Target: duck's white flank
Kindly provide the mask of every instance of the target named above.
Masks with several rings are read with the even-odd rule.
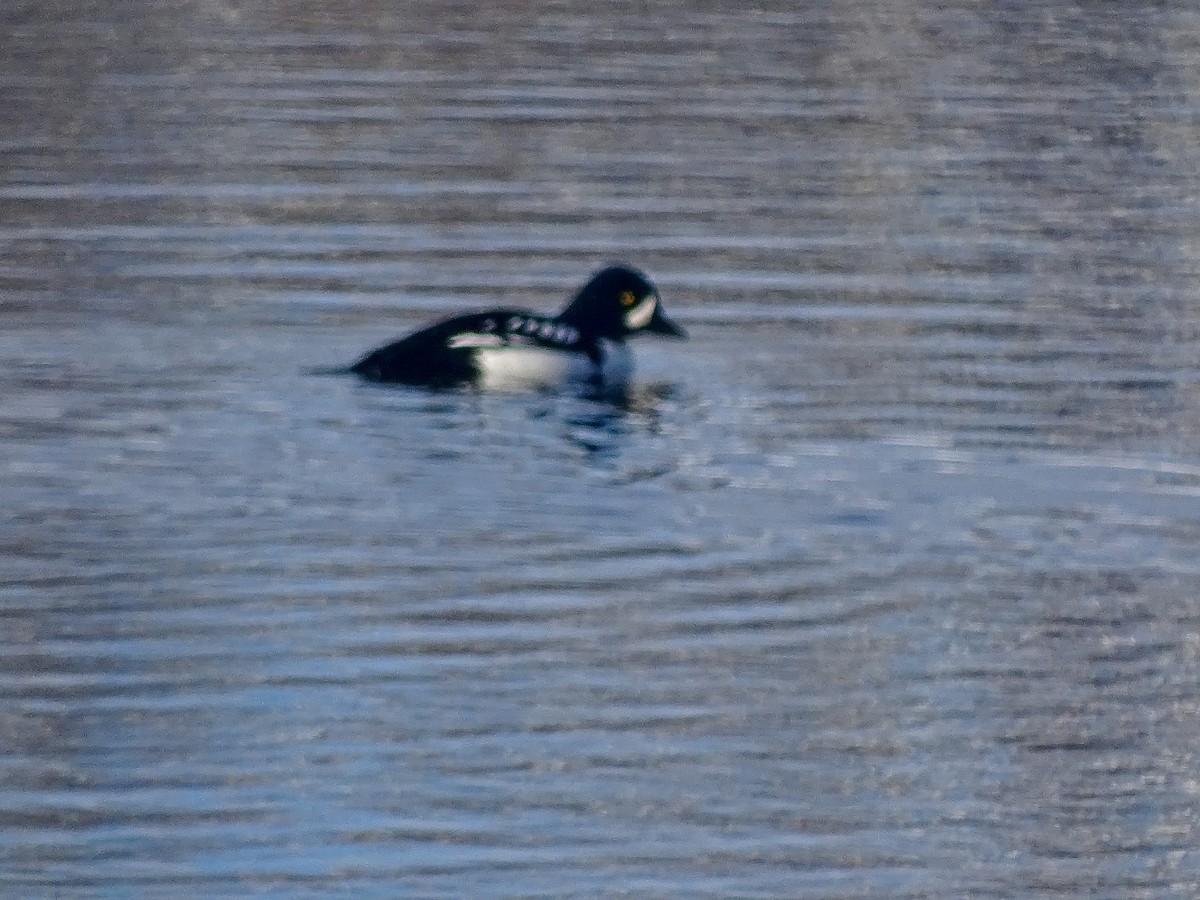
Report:
[[[560,351],[533,346],[507,346],[503,347],[479,346],[476,352],[476,359],[480,372],[480,385],[486,390],[506,391],[559,386],[568,381],[589,379],[601,374],[605,385],[621,385],[626,383],[632,372],[632,355],[626,344],[604,341],[604,362],[602,373],[586,354]]]

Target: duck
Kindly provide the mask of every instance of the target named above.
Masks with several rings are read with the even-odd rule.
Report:
[[[645,273],[624,263],[607,266],[594,273],[557,315],[550,316],[515,307],[497,307],[464,314],[433,323],[366,354],[347,370],[369,381],[438,388],[475,385],[484,389],[514,389],[555,386],[571,380],[594,386],[624,385],[632,373],[632,359],[626,341],[642,333],[685,339],[686,331],[665,314],[658,291]]]

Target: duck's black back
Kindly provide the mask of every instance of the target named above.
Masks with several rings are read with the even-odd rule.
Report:
[[[560,351],[589,352],[593,348],[583,340],[578,330],[557,320],[516,308],[498,308],[459,316],[431,325],[401,339],[373,351],[350,367],[350,371],[370,380],[434,386],[450,386],[472,381],[480,374],[476,363],[480,348],[509,346],[512,342]]]
[[[350,371],[370,380],[435,385],[451,385],[469,381],[477,375],[472,359],[472,352],[467,348],[452,346],[452,339],[457,335],[482,331],[499,317],[516,312],[512,310],[494,310],[486,312],[467,314],[437,323],[373,351],[350,367]]]

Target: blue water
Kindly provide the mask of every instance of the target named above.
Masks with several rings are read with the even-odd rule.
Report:
[[[1200,894],[1200,451],[1200,310],[1196,303],[1200,21],[1187,7],[1042,3],[832,6],[557,5],[538,11],[442,4],[170,4],[124,0],[101,9],[18,6],[0,12],[0,249],[0,894],[15,897],[1193,897]],[[614,258],[645,268],[690,342],[639,341],[637,381],[623,404],[559,394],[432,393],[315,375],[438,316],[503,302],[552,312],[593,269]]]

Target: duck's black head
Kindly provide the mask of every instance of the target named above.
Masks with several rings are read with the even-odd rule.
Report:
[[[657,291],[645,275],[633,268],[625,265],[613,265],[596,273],[580,290],[558,319],[575,327],[585,336],[619,341],[643,331],[683,338],[686,332],[663,313]]]

